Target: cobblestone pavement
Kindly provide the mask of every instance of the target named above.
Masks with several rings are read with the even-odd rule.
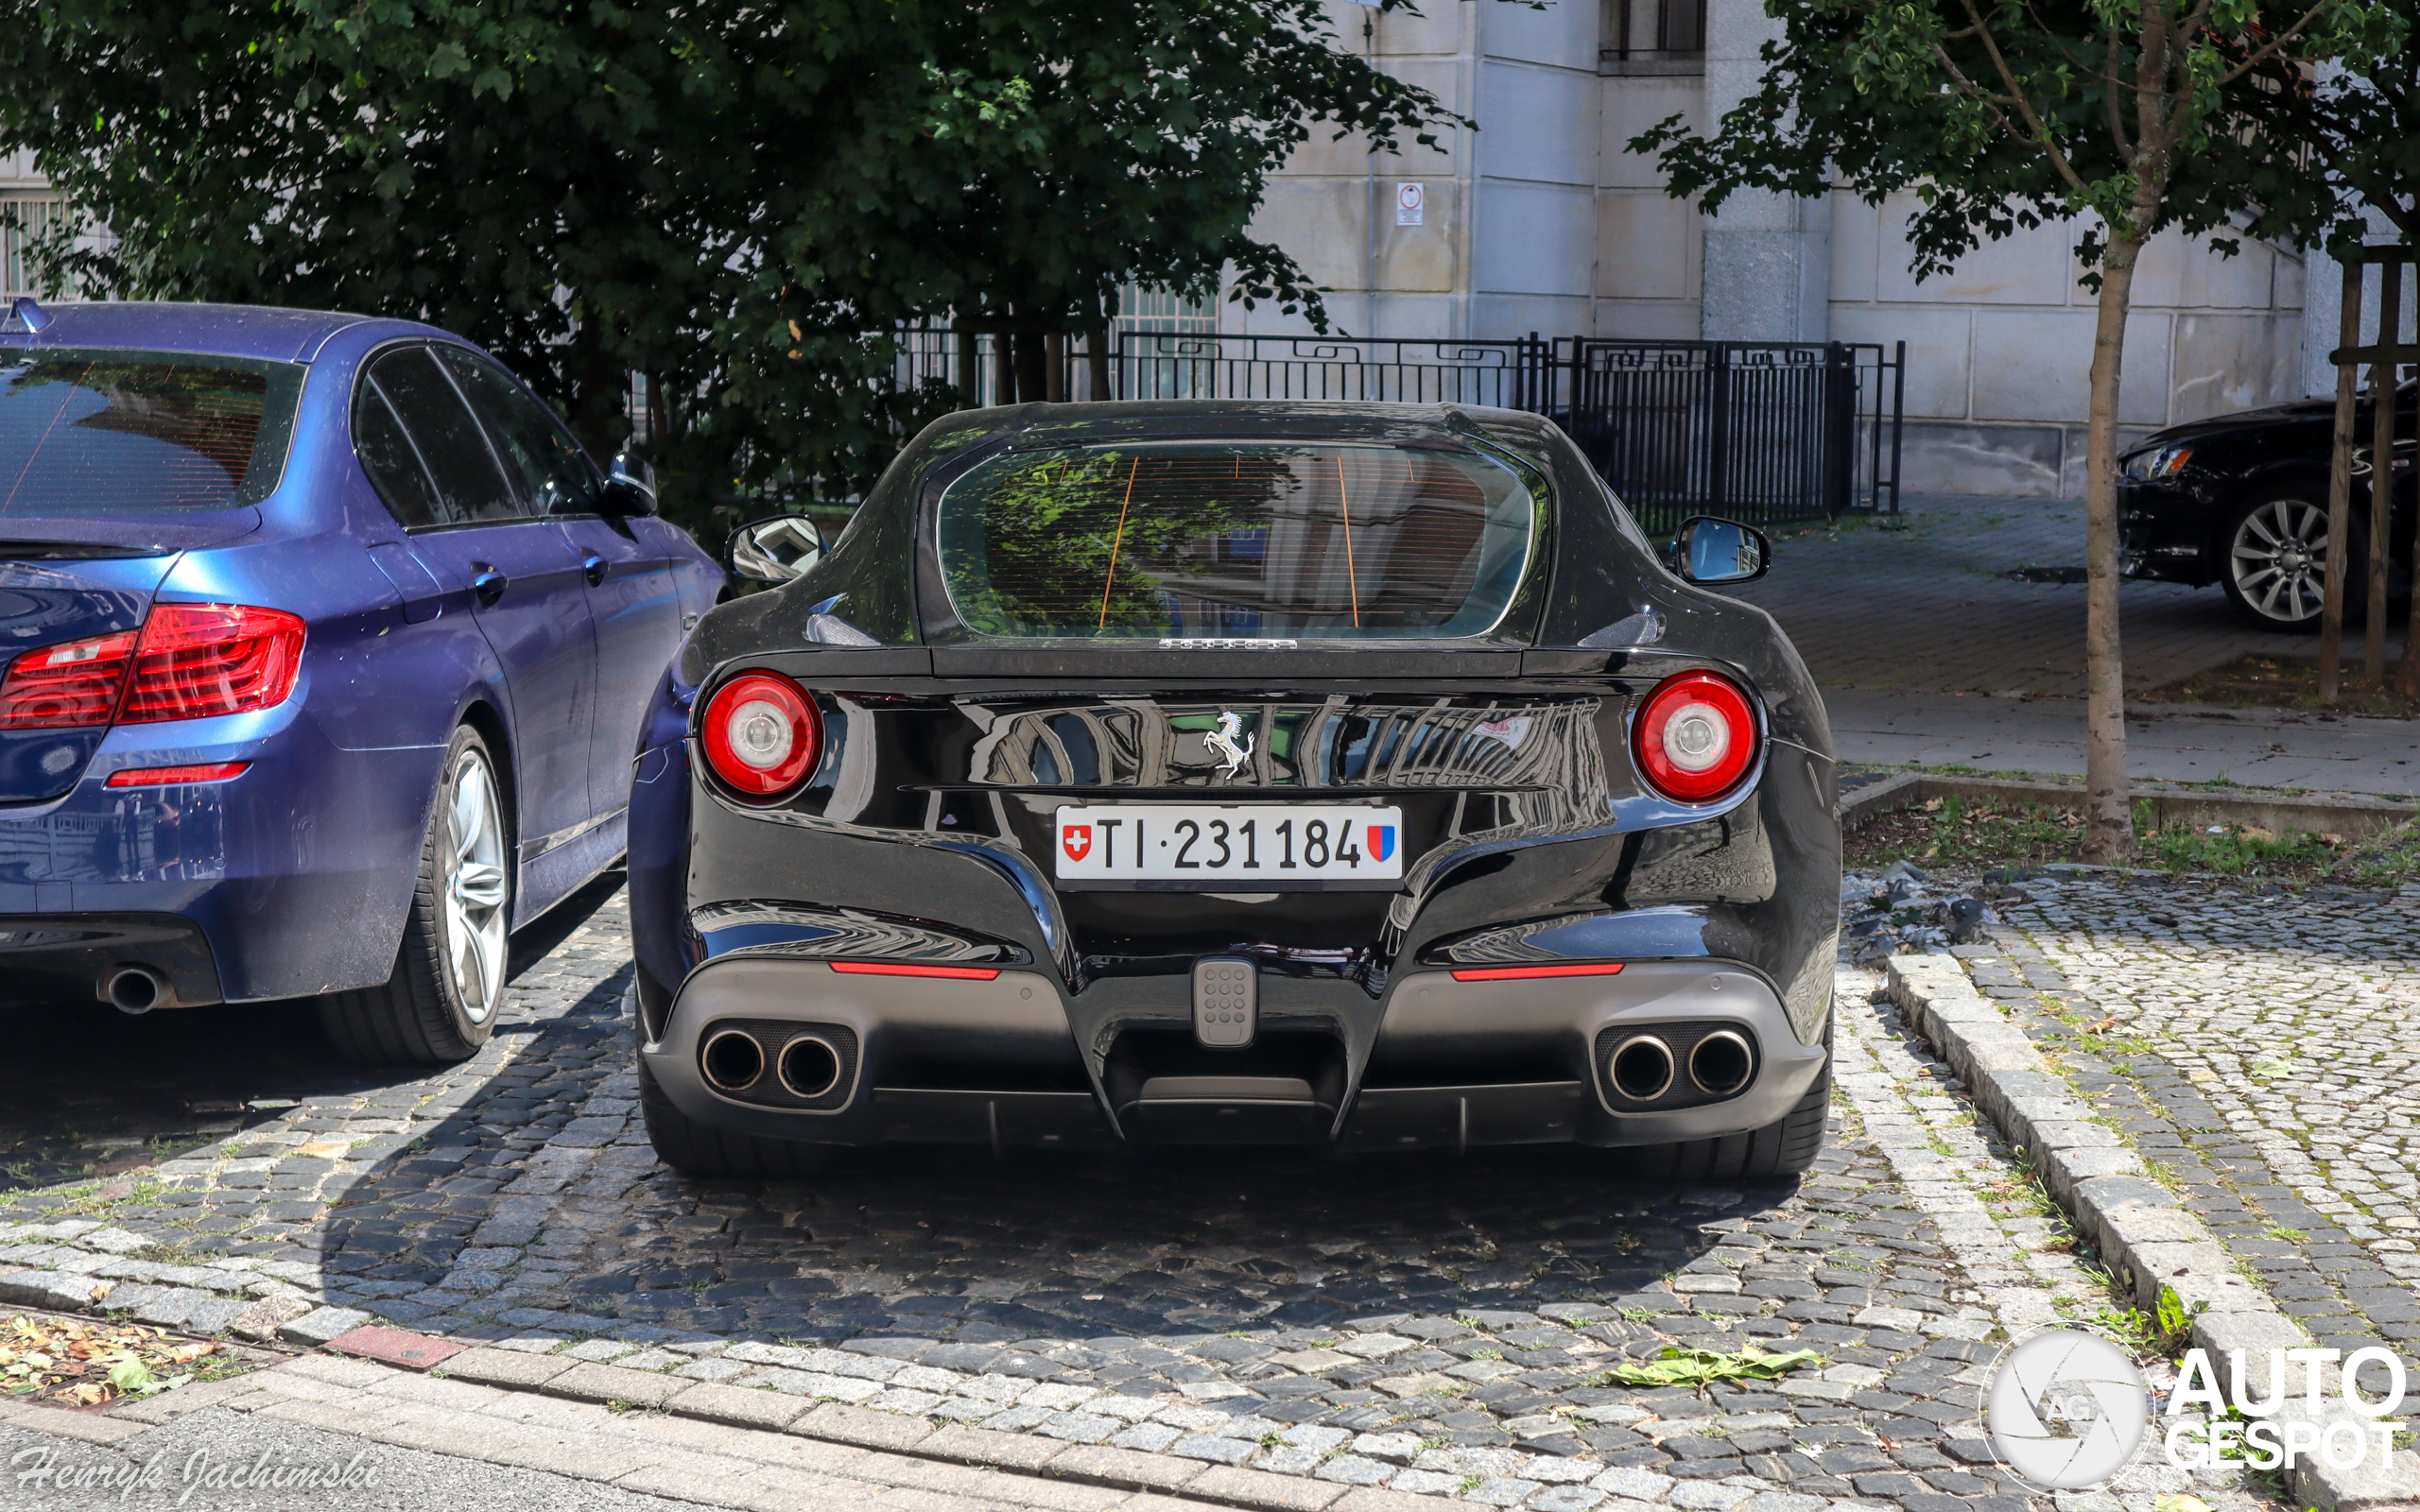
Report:
[[[1834,1142],[1803,1183],[1672,1189],[1621,1185],[1618,1156],[1552,1147],[1436,1160],[1210,1151],[1117,1160],[1008,1160],[948,1149],[867,1152],[814,1184],[688,1181],[655,1163],[633,1108],[621,898],[599,891],[519,976],[498,1040],[473,1062],[419,1078],[334,1067],[298,1038],[261,1053],[245,1032],[299,1031],[295,1022],[161,1015],[133,1025],[62,1021],[0,1081],[0,1107],[33,1107],[35,1128],[0,1122],[0,1137],[39,1148],[0,1217],[0,1302],[106,1307],[203,1333],[264,1308],[310,1338],[379,1316],[420,1330],[999,1429],[1548,1512],[1655,1504],[1720,1512],[1814,1512],[1830,1501],[1919,1512],[2025,1512],[2028,1498],[1992,1466],[1975,1418],[1984,1369],[2007,1336],[2108,1299],[2034,1209],[1966,1100],[1865,1001],[1875,978],[1844,971]],[[83,1125],[64,1129],[37,1086],[63,1064],[101,1064],[77,1034],[106,1040],[124,1083],[162,1096],[180,1072],[216,1095],[251,1065],[259,1093],[214,1127],[83,1104]],[[1784,1378],[1692,1390],[1623,1387],[1608,1372],[1676,1343],[1718,1350],[1816,1349],[1821,1360]],[[66,1186],[33,1178],[91,1158],[123,1170]]]
[[[2080,566],[2083,558],[2083,504],[2079,501],[1913,495],[1896,519],[1852,519],[1831,535],[1780,533],[1771,576],[1733,593],[1768,610],[1781,622],[1822,686],[1898,692],[2081,697],[2084,691],[2084,585],[2002,580],[2001,572],[2030,566]],[[2237,619],[2219,590],[2139,581],[2126,584],[2121,597],[2128,688],[2148,690],[2256,652],[2308,656],[2309,638],[2260,631]]]
[[[2070,880],[2029,880],[2034,902],[2009,907],[1993,950],[1960,949],[1986,994],[2035,1005],[2031,1031],[2065,1066],[2224,1243],[2323,1345],[2348,1349],[2387,1340],[2406,1349],[2420,1337],[2420,969],[2408,945],[2420,918],[2420,897],[2316,889],[2301,895],[2232,884],[2148,884],[2086,873]]]

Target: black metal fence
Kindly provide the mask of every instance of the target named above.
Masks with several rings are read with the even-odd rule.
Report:
[[[902,331],[892,381],[906,387],[944,384],[971,406],[1031,398],[1091,399],[1270,398],[1494,406],[1545,413],[1564,427],[1649,531],[1668,531],[1691,513],[1718,513],[1757,524],[1833,517],[1852,511],[1898,512],[1905,344],[1645,341],[1582,337],[1451,340],[1244,335],[1130,331],[1050,336],[1044,392],[1023,392],[1009,343],[1043,337],[923,328]]]
[[[1650,531],[1670,530],[1690,513],[1715,513],[1757,524],[1898,509],[1899,435],[1904,387],[1904,345],[1628,341],[1583,338],[1573,342],[1568,362],[1568,404],[1556,417]]]

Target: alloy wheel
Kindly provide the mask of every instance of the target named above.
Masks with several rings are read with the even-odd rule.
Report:
[[[509,885],[504,858],[504,836],[496,786],[485,758],[476,749],[462,752],[451,787],[441,853],[446,868],[442,891],[447,965],[458,998],[472,1023],[484,1023],[498,1005],[504,977]]]
[[[2307,621],[2321,611],[2325,581],[2326,515],[2320,507],[2299,498],[2285,497],[2264,501],[2251,509],[2238,525],[2229,551],[2229,570],[2242,601],[2264,618],[2288,625]]]

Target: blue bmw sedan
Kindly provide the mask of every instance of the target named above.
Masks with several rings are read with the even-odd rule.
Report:
[[[542,402],[479,350],[425,325],[319,312],[191,304],[95,303],[46,308],[20,300],[0,322],[0,992],[26,1002],[103,1001],[128,1012],[313,996],[336,1048],[359,1060],[466,1058],[491,1035],[504,989],[507,935],[613,863],[620,851],[642,709],[690,626],[717,598],[722,572],[623,470],[599,470]]]

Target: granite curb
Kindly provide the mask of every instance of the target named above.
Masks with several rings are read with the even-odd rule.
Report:
[[[2215,1235],[2153,1177],[2138,1154],[2086,1104],[1996,1004],[1978,991],[1955,956],[1894,954],[1886,963],[1888,997],[1968,1087],[1977,1104],[2038,1172],[2046,1188],[2100,1252],[2112,1274],[2125,1278],[2140,1309],[2154,1310],[2165,1287],[2197,1314],[2191,1341],[2217,1362],[2237,1349],[2255,1361],[2273,1349],[2308,1349],[2314,1342],[2260,1286],[2243,1277]],[[2380,1463],[2336,1469],[2317,1454],[2305,1454],[2288,1474],[2296,1500],[2322,1512],[2420,1502],[2420,1458],[2408,1451]],[[2275,1416],[2284,1423],[2305,1422],[2323,1435],[2334,1421],[2370,1422],[2340,1405],[2310,1412],[2310,1399],[2342,1402],[2331,1366],[2313,1383],[2313,1395],[2290,1400]]]
[[[919,1459],[977,1466],[1265,1512],[1322,1512],[1357,1487],[1170,1455],[957,1425],[937,1427],[911,1416],[570,1359],[475,1347],[429,1370],[431,1377],[600,1404],[628,1404],[719,1424],[782,1433]],[[1403,1494],[1402,1512],[1461,1505],[1449,1499]]]
[[[2150,805],[2159,828],[2223,823],[2258,826],[2278,833],[2295,830],[2360,837],[2384,831],[2414,817],[2416,809],[2411,801],[2352,795],[2292,795],[2244,791],[2223,794],[2138,784],[2135,797]],[[2066,809],[2081,809],[2085,792],[2080,783],[1913,770],[1876,782],[1841,798],[1835,812],[1844,830],[1852,831],[1881,815],[1941,798],[2006,801]]]

